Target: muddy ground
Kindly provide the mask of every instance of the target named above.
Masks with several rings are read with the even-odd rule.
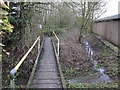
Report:
[[[64,75],[65,73],[66,78],[75,77],[78,75],[79,75],[83,76],[87,74],[88,70],[89,71],[93,69],[88,67],[92,67],[92,63],[91,62],[88,58],[83,45],[79,45],[81,44],[78,42],[79,33],[79,29],[78,28],[74,28],[74,30],[70,29],[72,30],[68,31],[69,32],[64,35],[60,36],[59,35],[60,41],[60,61],[62,64],[62,68]]]
[[[70,30],[64,31],[63,30],[64,34],[63,33],[59,35],[58,36],[60,40],[60,61],[62,68],[63,73],[67,83],[70,79],[72,79],[77,77],[80,78],[85,78],[80,82],[83,83],[87,83],[87,79],[91,74],[93,77],[97,77],[92,75],[95,73],[95,70],[93,70],[93,64],[90,60],[86,52],[84,42],[83,44],[83,39],[81,45],[78,41],[79,33],[79,29],[77,28],[73,28]],[[103,44],[100,40],[96,38],[94,34],[92,34],[88,37],[86,37],[86,39],[94,50],[94,54],[95,53],[93,58],[98,61],[98,65],[96,66],[97,68],[101,67],[101,66],[105,68],[104,74],[109,75],[109,76],[112,80],[112,84],[108,85],[110,84],[103,84],[107,87],[111,87],[111,85],[114,87],[117,87],[117,83],[118,67],[118,61],[116,53],[110,49],[110,48]],[[74,85],[75,86],[69,84],[68,87],[78,87]],[[87,85],[84,87],[90,86],[92,85]]]
[[[3,88],[9,88],[10,86],[10,72],[18,63],[28,50],[28,48],[22,47],[21,41],[18,41],[18,42],[14,44],[15,43],[12,43],[8,45],[6,45],[6,47],[4,49],[11,54],[10,55],[6,55],[3,51],[2,56],[3,54],[2,59],[2,84]],[[16,88],[20,88],[20,87],[24,88],[27,84],[29,78],[31,74],[34,63],[36,59],[37,51],[37,46],[34,48],[33,48],[32,52],[29,54],[23,63],[20,67],[16,74],[14,75],[16,76],[15,80]]]

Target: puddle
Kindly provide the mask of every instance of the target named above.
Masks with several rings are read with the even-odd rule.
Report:
[[[70,80],[68,81],[76,84],[81,83],[101,83],[108,82],[112,82],[112,78],[111,80],[110,77],[108,75],[104,74],[104,70],[106,70],[102,67],[98,68],[96,67],[98,63],[97,60],[93,60],[93,57],[94,51],[91,47],[89,43],[84,39],[84,43],[86,47],[86,51],[88,55],[88,56],[93,64],[93,69],[96,71],[92,74],[94,75],[89,76],[89,75],[86,77],[78,77]],[[83,37],[85,37],[84,35]]]

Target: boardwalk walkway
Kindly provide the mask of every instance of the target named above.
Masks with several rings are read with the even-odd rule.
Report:
[[[60,75],[59,75],[57,66],[55,58],[53,49],[51,41],[51,38],[45,38],[44,45],[44,50],[42,59],[41,59],[39,64],[38,62],[38,69],[36,70],[32,85],[32,88],[62,88],[62,85],[60,79]]]

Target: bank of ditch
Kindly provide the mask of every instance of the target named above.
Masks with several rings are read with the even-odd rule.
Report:
[[[118,86],[117,78],[118,72],[118,61],[117,56],[114,51],[113,51],[108,47],[102,43],[99,39],[96,38],[94,34],[92,34],[86,37],[85,39],[89,44],[92,49],[93,49],[94,53],[92,57],[93,57],[93,61],[94,59],[97,63],[96,65],[91,61],[90,56],[89,56],[87,51],[86,50],[86,46],[83,38],[81,45],[78,41],[79,33],[79,29],[77,28],[72,28],[69,30],[64,31],[64,33],[58,35],[58,36],[60,40],[60,62],[62,67],[62,71],[68,88],[97,88],[103,88],[105,87],[110,88],[112,87],[117,88]],[[104,78],[100,78],[103,76],[101,75],[106,75],[105,79],[107,77],[111,78],[110,79],[110,81],[105,80],[107,79],[101,80]],[[104,74],[99,73],[101,69],[99,68],[103,68],[105,69],[101,72]],[[102,82],[99,81],[103,80],[102,81]],[[96,67],[96,71],[95,69]],[[98,78],[95,78],[96,77]]]

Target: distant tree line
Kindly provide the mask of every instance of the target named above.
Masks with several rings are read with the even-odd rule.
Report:
[[[100,16],[105,12],[104,5],[105,7],[105,2],[104,4],[101,0],[98,2],[60,2],[46,2],[48,3],[40,2],[10,2],[10,6],[9,4],[10,9],[6,10],[6,9],[4,10],[8,11],[8,19],[9,21],[14,27],[13,33],[8,34],[8,37],[5,38],[4,43],[8,44],[9,43],[14,43],[17,41],[21,40],[23,48],[25,47],[29,48],[33,42],[37,37],[40,33],[40,25],[50,25],[48,26],[60,25],[58,26],[65,25],[72,26],[76,24],[80,29],[80,33],[79,40],[81,43],[81,40],[83,33],[87,34],[92,32],[92,28],[93,20],[97,19]]]

